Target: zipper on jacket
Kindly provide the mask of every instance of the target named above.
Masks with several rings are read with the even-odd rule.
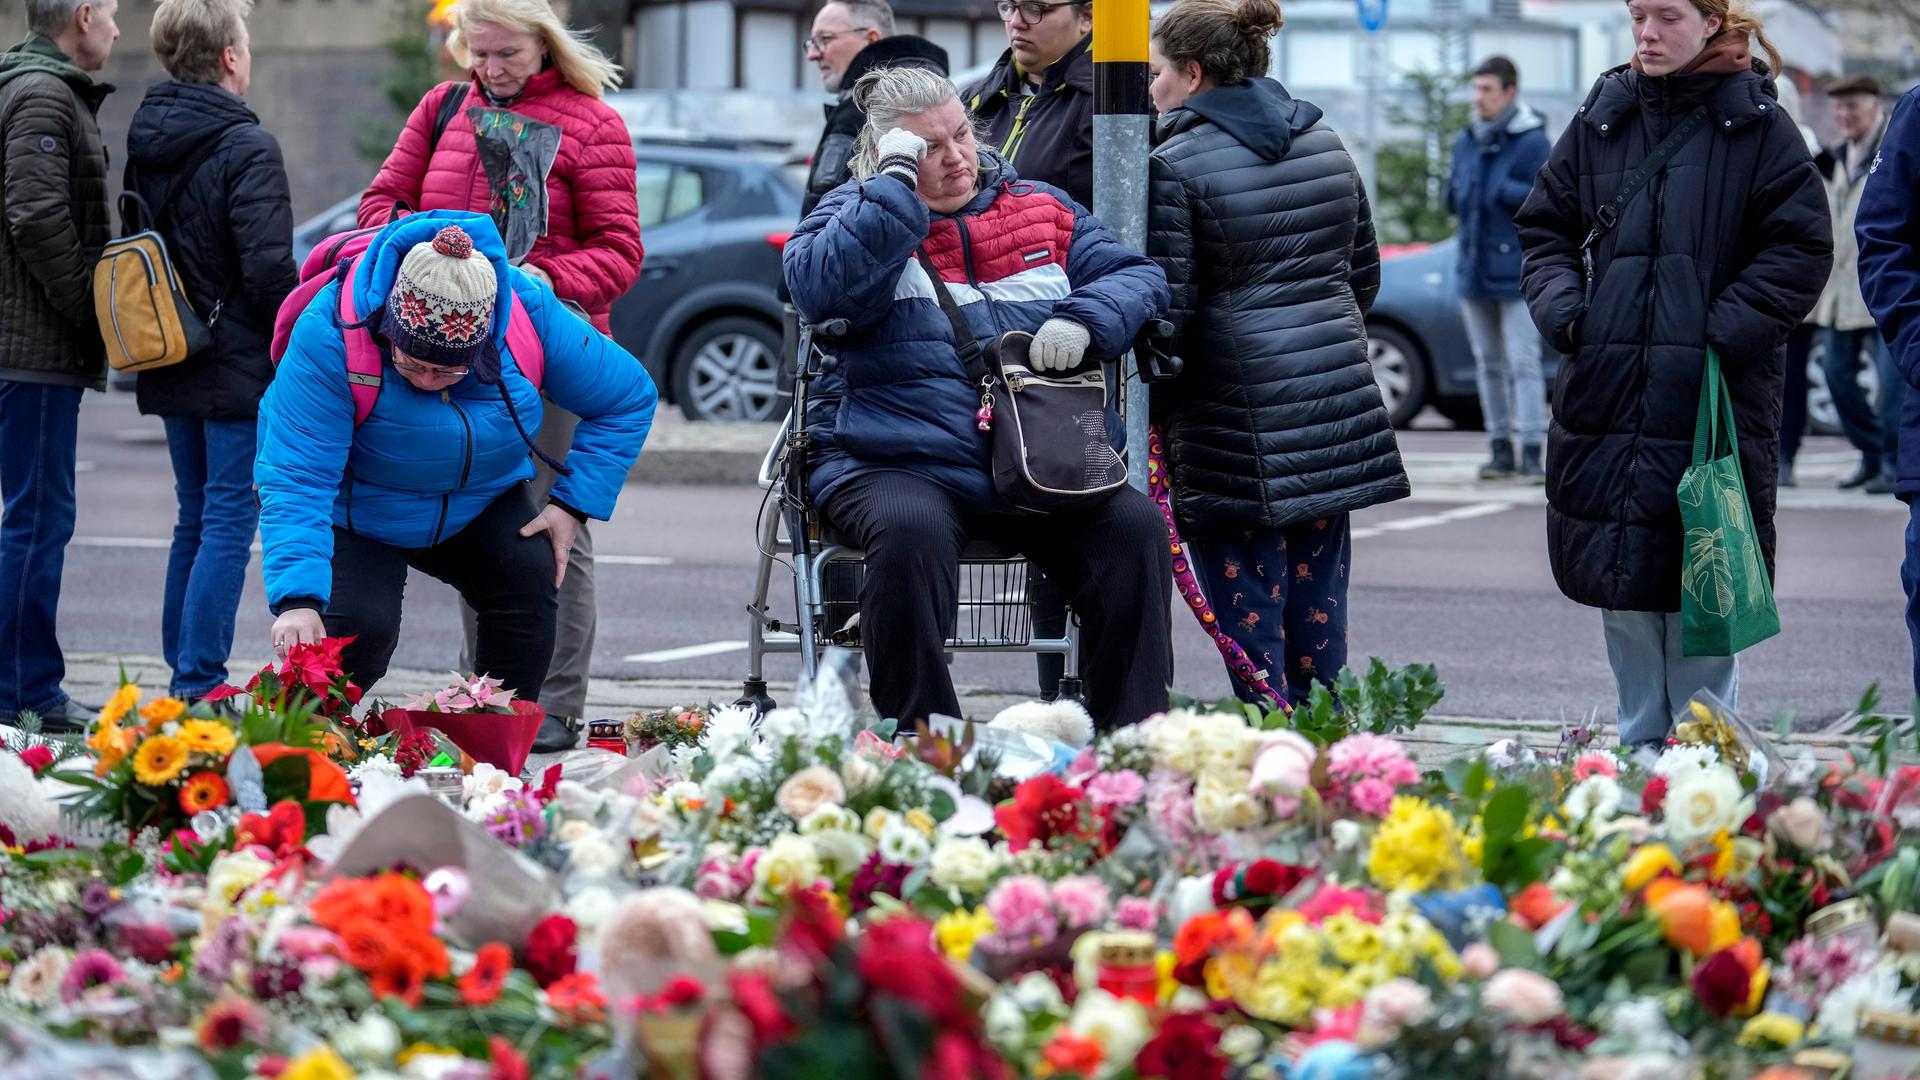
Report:
[[[979,292],[988,315],[996,337],[1000,332],[999,320],[993,302],[981,287],[972,256],[970,234],[965,217],[956,216],[954,220],[961,244],[963,265],[969,285]]]
[[[1027,94],[1022,92],[1021,101],[1007,139],[1000,149],[1001,156],[1010,163],[1013,161],[1025,132],[1025,125],[1027,114],[1032,102],[1037,98],[1038,94]]]
[[[469,478],[474,449],[472,424],[463,409],[449,397],[448,401],[461,421],[463,430],[463,460],[458,487],[463,490],[466,486]]]
[[[1649,375],[1655,305],[1658,292],[1658,273],[1665,191],[1667,186],[1667,171],[1664,165],[1655,180],[1652,240],[1652,275],[1646,297],[1640,358],[1640,383],[1646,385]],[[1623,531],[1627,510],[1632,506],[1634,477],[1637,471],[1638,456],[1645,425],[1644,404],[1631,446],[1625,483],[1622,488],[1622,513]],[[1614,590],[1617,597],[1624,574],[1624,535],[1623,542],[1617,549],[1613,568]]]

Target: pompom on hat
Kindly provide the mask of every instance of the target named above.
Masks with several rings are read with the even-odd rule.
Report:
[[[379,330],[399,350],[423,363],[453,367],[485,367],[484,358],[495,354],[492,324],[499,286],[494,267],[484,255],[476,255],[471,236],[459,226],[450,225],[440,230],[431,241],[416,244],[403,259],[385,306]]]

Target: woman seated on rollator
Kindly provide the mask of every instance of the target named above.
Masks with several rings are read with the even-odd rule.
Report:
[[[287,351],[261,404],[257,465],[265,580],[277,653],[324,636],[353,636],[342,655],[343,668],[368,689],[385,673],[398,640],[404,584],[410,566],[452,585],[478,613],[477,667],[527,699],[538,700],[553,651],[557,595],[575,530],[589,517],[606,520],[650,429],[657,394],[641,363],[557,300],[549,286],[506,262],[504,246],[490,217],[466,212],[435,211],[400,217],[377,235],[343,284],[327,284],[298,318]],[[542,409],[541,389],[582,420],[545,506],[536,508],[528,491]],[[370,378],[348,371],[349,335],[370,335],[382,362],[371,412],[357,417],[353,386]],[[343,322],[342,287],[360,318]]]
[[[854,93],[868,119],[855,150],[854,179],[825,196],[784,249],[785,279],[801,316],[814,325],[845,319],[849,329],[831,345],[840,363],[814,383],[803,420],[812,436],[811,494],[827,519],[867,554],[859,613],[875,705],[885,715],[912,723],[933,714],[961,715],[942,647],[956,623],[960,549],[971,539],[999,541],[1019,551],[1061,586],[1085,626],[1088,710],[1103,727],[1135,722],[1167,708],[1170,560],[1160,514],[1146,495],[1128,486],[1084,509],[1043,514],[1016,510],[996,496],[979,395],[955,346],[954,326],[915,253],[923,247],[982,347],[1009,330],[1033,333],[1029,362],[1036,371],[1066,371],[1088,358],[1117,358],[1168,302],[1166,281],[1155,263],[1127,249],[1083,207],[1051,185],[1020,179],[1006,162],[982,147],[951,83],[923,69],[885,69],[863,78]]]

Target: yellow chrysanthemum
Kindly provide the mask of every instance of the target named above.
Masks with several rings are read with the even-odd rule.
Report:
[[[237,743],[233,730],[219,721],[201,720],[190,720],[180,726],[177,738],[190,752],[224,756],[232,752]]]
[[[353,1080],[355,1073],[330,1047],[323,1047],[303,1055],[291,1061],[279,1075],[280,1080]]]
[[[177,720],[185,714],[187,707],[185,703],[174,697],[161,697],[140,708],[139,715],[145,721],[148,732],[157,732],[166,724]]]
[[[1437,887],[1452,887],[1466,870],[1460,840],[1452,814],[1415,796],[1395,796],[1388,817],[1380,824],[1368,856],[1367,871],[1381,888],[1422,892]]]
[[[430,1044],[423,1042],[415,1042],[399,1051],[395,1058],[396,1064],[404,1068],[416,1057],[423,1056],[460,1057],[459,1051],[452,1047]]]
[[[100,725],[118,724],[126,714],[139,700],[141,692],[137,685],[128,683],[122,685],[102,708],[98,718]]]
[[[968,962],[978,939],[993,933],[997,928],[994,920],[984,906],[972,912],[962,909],[951,912],[936,921],[933,928],[937,944],[949,958],[962,963]]]
[[[186,768],[188,757],[187,749],[178,739],[161,734],[147,738],[134,754],[134,773],[136,781],[149,786],[163,785],[176,779]]]

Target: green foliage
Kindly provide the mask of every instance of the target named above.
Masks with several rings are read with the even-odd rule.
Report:
[[[1878,682],[1868,687],[1852,711],[1855,718],[1853,729],[1856,734],[1869,739],[1866,755],[1874,762],[1876,775],[1884,776],[1889,773],[1892,761],[1910,748],[1914,754],[1920,754],[1920,702],[1915,705],[1915,718],[1906,720],[1879,714],[1881,695]]]
[[[1481,861],[1483,878],[1509,895],[1543,879],[1554,868],[1562,847],[1542,837],[1525,835],[1533,794],[1525,785],[1511,784],[1499,787],[1487,801],[1482,811],[1484,838]]]
[[[359,118],[354,146],[362,159],[376,165],[383,163],[391,152],[407,118],[426,93],[439,83],[439,47],[426,22],[432,3],[417,2],[392,9],[389,18],[390,31],[384,45],[389,61],[383,84],[384,94],[393,111],[386,115],[373,114]]]
[[[1413,136],[1384,142],[1377,148],[1372,206],[1381,243],[1437,242],[1456,232],[1454,217],[1445,209],[1444,192],[1449,173],[1452,141],[1469,123],[1470,106],[1455,96],[1463,81],[1457,76],[1429,70],[1412,70],[1403,77],[1415,96],[1412,106],[1393,103],[1386,108],[1386,117],[1393,125],[1414,128]]]
[[[1330,691],[1324,684],[1315,682],[1307,702],[1288,715],[1278,712],[1251,716],[1257,726],[1268,730],[1288,726],[1320,745],[1329,745],[1351,734],[1362,732],[1391,736],[1411,731],[1443,697],[1445,692],[1433,665],[1417,664],[1390,671],[1382,659],[1373,657],[1364,676],[1357,675],[1351,667],[1341,669]]]

